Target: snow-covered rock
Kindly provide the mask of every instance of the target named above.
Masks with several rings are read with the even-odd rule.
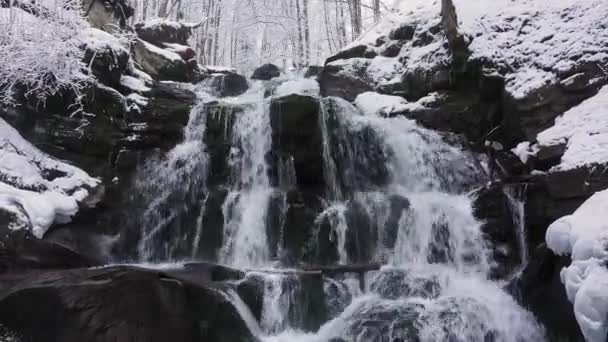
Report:
[[[121,77],[126,71],[128,66],[129,58],[128,42],[122,41],[118,38],[104,31],[94,28],[87,28],[83,33],[83,48],[85,51],[84,61],[91,69],[91,70],[98,80],[106,85],[116,87],[120,82]]]
[[[0,206],[9,212],[18,213],[20,218],[27,218],[26,224],[37,238],[41,238],[49,227],[55,222],[62,223],[68,222],[78,210],[80,205],[89,195],[91,190],[98,186],[99,181],[91,177],[83,171],[73,166],[54,159],[42,152],[22,138],[20,134],[0,118]]]
[[[136,39],[133,44],[132,48],[133,58],[136,64],[146,73],[158,80],[185,82],[189,80],[189,68],[185,61],[177,54],[168,50],[160,48],[141,39]]]
[[[320,92],[318,82],[312,79],[303,78],[299,79],[289,80],[284,82],[279,85],[274,92],[273,95],[278,96],[283,96],[291,94],[294,94],[306,96],[318,96]]]
[[[560,163],[552,168],[553,171],[568,170],[583,166],[604,165],[608,163],[608,85],[601,89],[597,95],[585,101],[571,109],[556,119],[554,126],[540,133],[537,138],[537,145],[532,148],[537,151],[558,147],[565,150]]]
[[[565,287],[569,300],[573,303],[576,318],[587,341],[592,342],[604,342],[608,334],[608,274],[607,262],[608,256],[608,189],[594,195],[571,215],[563,217],[553,223],[546,232],[546,241],[549,248],[559,255],[571,255],[572,263],[561,271],[561,280]]]
[[[191,25],[180,23],[158,18],[147,21],[143,23],[139,23],[135,25],[136,32],[140,38],[152,44],[162,47],[167,43],[172,44],[187,45],[188,40],[192,34],[191,29]]]

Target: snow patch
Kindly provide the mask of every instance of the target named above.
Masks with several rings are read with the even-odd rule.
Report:
[[[18,208],[22,208],[33,233],[36,237],[41,238],[49,227],[55,222],[59,223],[66,222],[77,212],[79,207],[78,203],[84,200],[89,195],[88,190],[97,186],[100,182],[78,168],[52,158],[39,150],[21,137],[19,133],[0,118],[0,207],[14,213]]]
[[[354,104],[359,110],[366,115],[375,116],[388,116],[393,113],[403,113],[426,109],[424,104],[435,98],[435,93],[423,98],[416,102],[409,102],[404,98],[397,96],[385,95],[374,92],[365,92],[356,97]]]
[[[559,255],[571,255],[572,263],[561,271],[561,279],[566,289],[568,299],[573,303],[576,318],[587,341],[592,342],[604,342],[608,332],[608,296],[608,270],[606,266],[608,259],[608,189],[595,194],[571,215],[560,218],[549,227],[546,234],[546,241],[549,248]]]
[[[597,95],[583,102],[565,113],[556,119],[554,126],[540,133],[537,138],[539,148],[565,144],[567,148],[565,153],[562,157],[561,163],[553,168],[552,171],[567,170],[587,165],[602,164],[608,163],[608,86],[604,86]]]
[[[282,83],[275,91],[273,95],[278,96],[283,96],[291,94],[295,94],[307,96],[312,96],[317,97],[320,93],[320,88],[318,82],[312,79],[294,79]]]
[[[149,92],[152,88],[147,87],[143,81],[137,78],[130,76],[126,75],[122,75],[120,80],[120,84],[125,87],[135,92],[141,93],[145,93]]]

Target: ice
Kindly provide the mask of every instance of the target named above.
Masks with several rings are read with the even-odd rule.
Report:
[[[592,342],[604,342],[608,332],[608,323],[606,319],[608,312],[608,298],[604,295],[608,289],[608,270],[605,265],[608,260],[608,252],[606,248],[608,241],[608,189],[595,194],[571,215],[560,218],[549,227],[546,234],[546,241],[549,248],[559,255],[571,255],[572,263],[561,271],[561,280],[565,287],[569,300],[574,304],[575,316],[587,341]]]

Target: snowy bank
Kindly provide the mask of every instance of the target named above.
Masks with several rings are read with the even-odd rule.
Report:
[[[572,255],[572,264],[561,271],[561,280],[565,287],[569,300],[573,303],[576,318],[587,341],[592,342],[605,342],[608,331],[608,269],[606,265],[608,258],[608,190],[597,193],[584,203],[574,214],[560,218],[549,227],[546,234],[546,241],[549,248],[559,255]]]
[[[54,223],[64,223],[69,221],[79,208],[79,203],[86,199],[90,191],[98,185],[99,181],[91,177],[85,172],[71,165],[56,160],[42,152],[21,137],[19,133],[2,119],[0,119],[0,208],[13,213],[20,213],[22,217],[26,217],[30,228],[36,237],[41,238],[49,227]]]

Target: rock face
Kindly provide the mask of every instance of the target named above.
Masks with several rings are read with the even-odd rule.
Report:
[[[297,185],[307,187],[323,186],[323,153],[322,149],[323,139],[319,121],[320,107],[319,100],[312,97],[296,95],[290,95],[273,99],[271,104],[270,119],[272,130],[273,152],[276,159],[276,164],[279,169],[281,165],[287,166],[292,163],[295,172]],[[278,169],[277,173],[282,172]]]
[[[238,272],[225,272],[214,266],[202,268],[194,265],[190,272],[198,275],[194,279],[180,271],[157,271],[126,267],[113,267],[97,269],[79,269],[68,271],[31,272],[23,274],[0,276],[1,305],[0,312],[0,324],[10,328],[24,336],[27,341],[131,341],[138,338],[147,341],[165,341],[176,338],[182,341],[256,341],[231,299],[228,289],[222,283],[226,275],[230,277],[239,276]]]
[[[269,80],[280,76],[280,70],[276,65],[270,64],[265,64],[256,69],[252,75],[251,78],[255,80]]]
[[[511,283],[509,287],[517,299],[531,310],[544,325],[549,328],[549,338],[558,340],[563,339],[570,341],[584,341],[582,334],[574,316],[572,305],[567,298],[566,292],[560,278],[560,270],[571,263],[568,258],[555,256],[544,244],[540,244],[530,255],[530,262],[521,275]],[[547,302],[553,305],[547,306]]]

